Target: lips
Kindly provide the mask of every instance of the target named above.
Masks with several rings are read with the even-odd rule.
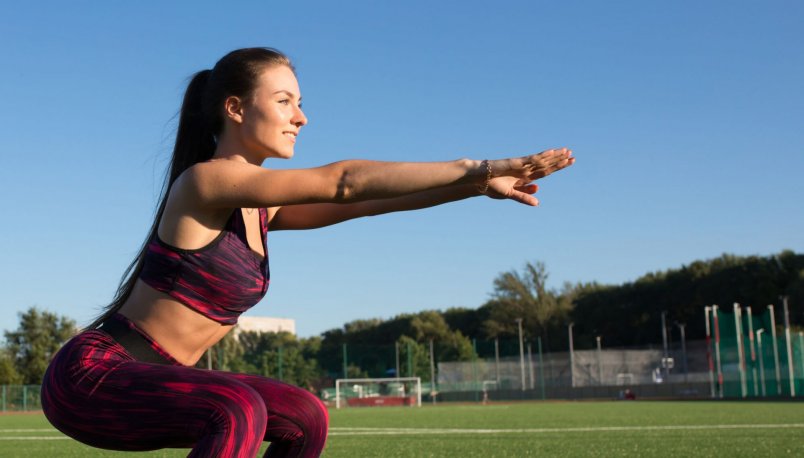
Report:
[[[295,143],[297,135],[299,135],[295,132],[283,132],[283,134],[293,142]]]

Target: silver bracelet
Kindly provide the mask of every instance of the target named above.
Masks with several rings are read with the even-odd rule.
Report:
[[[486,171],[486,179],[482,187],[478,187],[478,189],[481,194],[485,194],[488,190],[492,176],[492,172],[490,164],[488,160],[484,160],[481,162],[481,166],[485,165]]]

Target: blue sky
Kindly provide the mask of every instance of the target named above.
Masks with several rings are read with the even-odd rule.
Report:
[[[622,283],[647,273],[729,253],[769,255],[787,249],[804,252],[804,89],[804,7],[799,1],[430,2],[400,2],[208,2],[4,2],[0,7],[0,98],[2,221],[0,228],[0,329],[15,329],[20,312],[34,305],[87,323],[112,296],[121,274],[146,236],[172,145],[176,114],[188,77],[233,49],[248,46],[275,46],[295,59],[309,123],[301,132],[293,161],[265,163],[267,167],[309,167],[349,158],[416,161],[507,157],[563,146],[574,149],[577,165],[542,182],[538,209],[487,199],[474,199],[433,209],[354,221],[315,231],[271,233],[269,243],[273,280],[268,296],[248,314],[294,318],[301,336],[315,335],[351,320],[457,306],[478,307],[488,298],[495,276],[531,261],[545,261],[554,289],[566,282]]]

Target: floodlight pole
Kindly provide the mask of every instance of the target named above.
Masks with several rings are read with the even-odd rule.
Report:
[[[521,382],[522,391],[526,391],[525,369],[524,348],[522,328],[522,318],[515,318],[518,325],[520,356]]]
[[[395,358],[396,362],[395,375],[398,379],[400,376],[400,360],[399,343],[397,340],[395,343]]]
[[[434,393],[436,392],[435,366],[434,362],[434,358],[433,339],[430,339],[429,345],[430,355],[431,384],[431,389],[430,394],[433,404],[435,404],[436,400]]]
[[[709,305],[704,307],[705,315],[706,345],[707,349],[707,361],[709,369],[710,387],[710,394],[712,398],[715,398],[715,389],[714,366],[713,360],[711,352],[711,334],[710,321],[709,316],[712,309]]]
[[[723,378],[721,357],[720,350],[720,337],[718,313],[718,306],[713,304],[712,308],[714,332],[715,334],[715,352],[717,373],[718,389],[719,398],[723,398],[724,394],[724,382]]]
[[[762,342],[762,333],[765,331],[764,328],[759,328],[756,333],[758,348],[758,353],[760,368],[761,393],[764,398],[766,395],[765,370],[764,367],[764,362]]]
[[[499,346],[499,338],[495,336],[495,363],[496,381],[498,388],[500,385],[500,369]]]
[[[681,339],[682,345],[682,365],[684,373],[684,382],[687,383],[688,381],[687,352],[686,349],[686,338],[685,331],[686,323],[676,323],[680,330]]]
[[[738,364],[741,386],[741,397],[747,397],[747,383],[745,359],[743,340],[742,317],[742,310],[739,303],[734,303],[733,306],[736,338],[738,354]]]
[[[758,381],[756,363],[756,355],[754,338],[755,338],[753,326],[753,320],[751,308],[750,306],[746,306],[748,323],[749,331],[749,342],[751,362],[751,366],[753,377],[754,397],[759,395],[758,385]]]
[[[771,324],[771,331],[774,356],[775,371],[777,390],[777,395],[781,396],[782,392],[781,381],[781,373],[779,356],[778,349],[778,342],[776,330],[776,326],[774,309],[774,305],[767,305],[770,312]]]
[[[668,360],[669,356],[668,347],[668,340],[666,324],[666,311],[662,311],[661,314],[662,338],[663,338],[663,359],[664,379],[667,380],[669,379],[669,373]]]
[[[788,363],[790,394],[791,397],[795,397],[795,380],[792,350],[790,325],[789,320],[788,299],[787,295],[780,297],[783,303],[785,334]]]
[[[602,378],[602,357],[601,340],[601,336],[596,336],[597,350],[597,354],[598,376],[598,385],[601,386],[603,385]]]
[[[574,367],[574,353],[573,336],[573,332],[574,322],[568,325],[569,342],[570,364],[571,385],[574,389],[575,386]]]

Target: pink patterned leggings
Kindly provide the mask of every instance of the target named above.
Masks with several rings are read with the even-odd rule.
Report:
[[[325,446],[329,416],[325,407],[315,396],[303,389],[264,377],[192,368],[180,364],[165,353],[149,338],[150,344],[166,358],[165,364],[144,363],[136,360],[104,331],[90,329],[73,338],[55,356],[44,378],[42,389],[43,410],[51,423],[65,434],[88,445],[105,449],[139,451],[166,448],[192,448],[189,457],[255,457],[263,441],[272,442],[264,457],[318,457]]]

